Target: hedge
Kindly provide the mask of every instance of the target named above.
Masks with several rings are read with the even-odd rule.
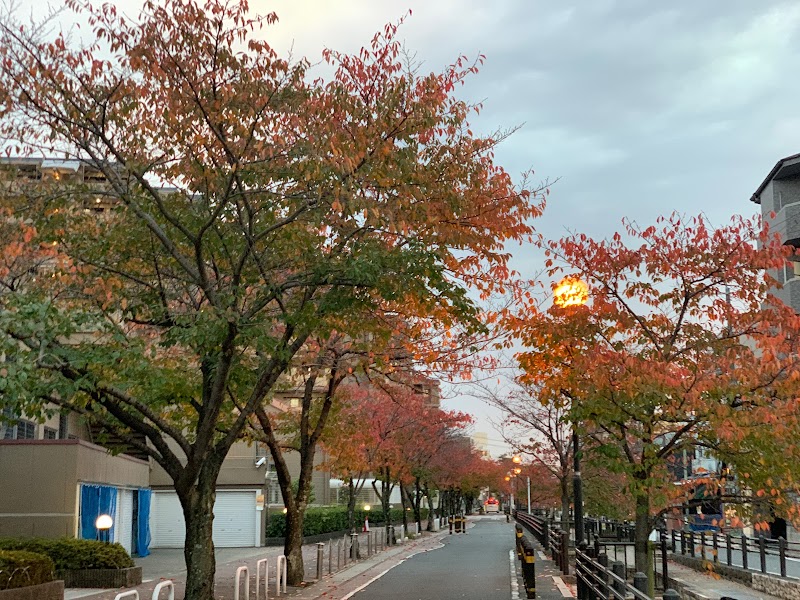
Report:
[[[348,528],[346,507],[335,507],[308,508],[304,519],[303,536],[310,536],[339,531],[344,531]],[[360,528],[368,516],[371,525],[378,525],[383,523],[381,506],[376,506],[375,510],[367,511],[357,509],[354,513],[355,524]],[[269,525],[267,529],[267,537],[283,537],[285,533],[285,525],[286,515],[282,513],[269,514]],[[390,510],[390,520],[394,523],[402,522],[402,508],[395,508]],[[425,507],[421,511],[423,520],[427,518],[428,511]],[[408,512],[409,523],[413,521],[413,512]]]
[[[0,550],[17,550],[33,552],[48,556],[55,565],[56,570],[99,569],[117,569],[133,567],[134,563],[127,551],[118,543],[110,544],[92,540],[86,540],[71,538],[46,539],[42,538],[28,538],[24,539],[0,538]]]
[[[54,580],[54,564],[52,560],[43,554],[25,551],[6,551],[0,550],[0,590],[19,588],[47,583]]]

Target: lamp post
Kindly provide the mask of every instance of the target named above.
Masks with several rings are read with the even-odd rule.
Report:
[[[110,530],[113,525],[113,520],[111,516],[107,514],[102,514],[97,517],[95,524],[97,531],[98,541],[102,541],[106,543],[110,543],[110,538],[109,534]]]
[[[573,421],[572,441],[573,447],[573,486],[574,506],[575,540],[576,547],[584,540],[583,504],[582,481],[580,466],[580,450],[577,424]],[[588,285],[579,278],[567,277],[560,281],[554,290],[554,301],[560,308],[566,308],[585,305],[588,301]]]

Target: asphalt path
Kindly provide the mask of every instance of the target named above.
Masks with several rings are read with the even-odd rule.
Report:
[[[468,528],[466,534],[454,534],[443,537],[443,547],[414,555],[384,574],[361,590],[352,595],[353,600],[436,600],[443,599],[490,600],[499,599],[508,600],[511,596],[511,581],[509,565],[509,549],[514,548],[514,534],[513,525],[507,524],[504,516],[488,516],[469,521],[475,525]]]

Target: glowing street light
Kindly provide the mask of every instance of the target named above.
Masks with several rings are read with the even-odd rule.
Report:
[[[113,525],[113,518],[107,514],[100,514],[94,523],[98,533],[98,540],[101,541],[110,542],[109,533]]]
[[[575,277],[565,277],[555,287],[553,293],[553,299],[555,304],[562,308],[584,305],[588,302],[589,294],[588,286],[582,279]]]

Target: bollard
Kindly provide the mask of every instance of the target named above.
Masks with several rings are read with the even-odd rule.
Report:
[[[355,561],[359,558],[358,545],[359,540],[357,533],[351,533],[351,554],[350,558]]]
[[[341,540],[337,540],[337,561],[336,565],[337,571],[340,570],[341,566]]]
[[[535,556],[534,553],[534,548],[531,542],[525,538],[523,538],[523,550],[524,558],[522,565],[523,578],[525,583],[526,593],[527,599],[536,598]]]
[[[766,547],[765,538],[762,534],[759,538],[760,567],[762,573],[767,573],[766,566]]]
[[[647,593],[648,589],[648,580],[647,575],[641,572],[636,572],[634,575],[634,588],[638,591],[645,593]]]
[[[523,557],[522,541],[523,533],[522,526],[516,523],[515,528],[515,542],[517,554],[517,559],[522,561]]]
[[[160,593],[162,589],[168,589],[168,600],[175,600],[175,591],[174,582],[171,580],[166,580],[157,584],[153,591],[152,595],[151,600],[158,600],[160,597]]]
[[[663,594],[663,600],[681,600],[680,596],[677,591],[671,588],[668,588]]]
[[[569,532],[562,532],[561,547],[561,569],[564,575],[569,575]]]
[[[389,525],[388,530],[389,530],[388,537],[388,543],[390,546],[396,544],[396,542],[395,529],[393,525]]]
[[[140,600],[139,593],[135,589],[130,591],[123,592],[115,596],[114,600],[122,600],[128,598],[132,598],[135,600]]]
[[[257,560],[256,566],[255,595],[255,600],[260,600],[260,595],[262,587],[263,587],[264,596],[265,600],[268,600],[268,581],[269,575],[268,558]],[[261,585],[262,577],[262,566],[264,571],[263,578],[263,586]]]
[[[624,598],[627,592],[625,583],[626,579],[626,568],[624,563],[620,561],[616,561],[612,563],[612,571],[619,579],[614,579],[613,587],[615,592],[615,597],[622,597]]]
[[[279,555],[276,560],[276,596],[280,596],[281,592],[281,581],[283,584],[283,593],[287,593],[287,560],[285,555]]]
[[[244,600],[249,600],[249,571],[247,566],[240,566],[235,573],[235,581],[234,600],[239,600],[240,596],[241,582],[241,577],[244,573]]]
[[[453,534],[454,522],[454,518],[455,517],[451,516],[448,518],[449,528],[449,534]]]
[[[325,544],[322,542],[317,542],[317,580],[321,580],[323,576],[324,556],[324,550]]]

